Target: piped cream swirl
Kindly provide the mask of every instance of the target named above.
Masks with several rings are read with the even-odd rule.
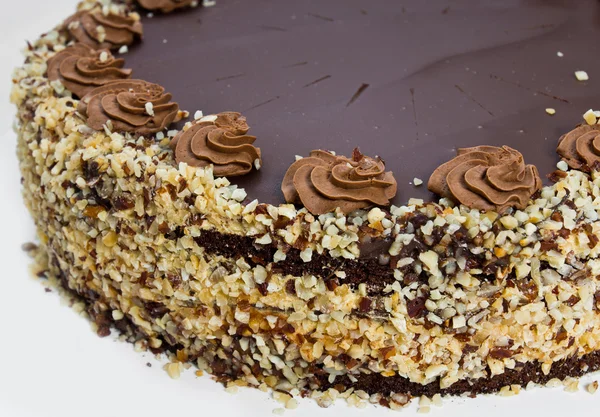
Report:
[[[119,15],[111,13],[105,15],[100,11],[90,11],[86,10],[77,12],[64,21],[62,26],[74,41],[85,44],[95,49],[115,49],[125,45],[130,45],[137,39],[141,39],[143,32],[141,22],[136,17]]]
[[[259,169],[262,163],[260,149],[253,145],[257,137],[247,135],[249,128],[244,117],[235,112],[224,112],[216,115],[208,116],[194,122],[192,126],[181,132],[173,139],[171,146],[174,150],[177,163],[184,162],[191,166],[204,167],[212,164],[214,175],[227,177],[238,176],[247,174],[254,168]]]
[[[65,49],[58,53],[48,60],[48,67],[47,74],[50,81],[58,80],[70,91],[77,97],[82,97],[95,88],[116,80],[130,78],[132,70],[128,69],[123,69],[124,63],[124,59],[117,59],[107,50],[96,50],[84,44],[79,43]]]
[[[174,10],[192,5],[194,2],[194,0],[136,0],[144,9],[151,10],[158,10],[164,13],[168,13]]]
[[[571,168],[588,172],[593,168],[600,163],[600,126],[581,125],[561,137],[557,147],[557,152]]]
[[[391,172],[386,172],[384,162],[379,158],[371,158],[361,154],[356,148],[352,159],[342,156],[337,156],[325,150],[315,150],[311,152],[309,157],[299,159],[291,165],[284,177],[281,188],[287,202],[302,204],[313,214],[322,214],[333,211],[338,208],[345,213],[375,205],[386,206],[396,194],[397,184]]]
[[[443,164],[435,170],[429,180],[428,186],[429,190],[443,197],[449,198],[469,207],[484,210],[492,210],[501,213],[512,207],[523,209],[527,204],[532,195],[541,188],[541,180],[536,167],[532,165],[525,165],[522,154],[514,149],[507,146],[500,147],[488,146],[479,146],[475,147],[459,149],[455,158]]]
[[[177,103],[171,102],[171,95],[164,92],[164,87],[141,80],[125,80],[123,81],[114,81],[92,90],[80,100],[77,109],[81,114],[87,117],[86,125],[96,130],[101,130],[107,125],[112,131],[129,132],[145,136],[165,129],[172,123],[179,120],[179,107]]]

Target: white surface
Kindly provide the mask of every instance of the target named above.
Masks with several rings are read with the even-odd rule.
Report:
[[[196,378],[192,370],[185,372],[180,380],[171,380],[162,369],[162,363],[148,353],[135,353],[131,345],[108,338],[100,339],[91,331],[88,323],[69,308],[61,304],[56,293],[45,293],[42,285],[29,276],[28,270],[29,260],[20,248],[22,243],[34,240],[34,229],[21,201],[19,175],[15,152],[15,136],[11,129],[13,109],[8,100],[12,68],[21,62],[19,51],[25,44],[24,40],[34,38],[74,11],[76,0],[4,0],[0,20],[3,38],[0,48],[0,132],[3,150],[0,154],[1,178],[0,231],[0,259],[2,268],[0,298],[0,315],[2,322],[0,333],[0,417],[38,417],[201,416],[265,416],[281,406],[264,393],[256,390],[245,389],[234,395],[225,393],[223,388],[208,377]],[[583,387],[594,377],[589,377],[581,381],[579,393],[569,394],[561,388],[532,390],[515,397],[482,396],[476,399],[445,400],[442,408],[432,407],[430,414],[449,417],[524,415],[531,412],[535,416],[594,415],[600,406],[600,393],[591,396]],[[348,408],[342,401],[328,409],[320,409],[312,400],[301,400],[298,410],[285,410],[285,416],[308,416],[388,416],[395,412],[379,407],[369,406],[365,409]],[[402,415],[412,415],[418,407],[414,404]]]

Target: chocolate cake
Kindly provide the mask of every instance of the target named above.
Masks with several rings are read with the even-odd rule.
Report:
[[[14,72],[12,99],[18,108],[18,147],[25,201],[37,226],[40,243],[38,258],[50,279],[84,302],[102,337],[115,328],[136,344],[173,357],[166,370],[174,377],[188,361],[226,382],[317,398],[322,406],[339,397],[399,408],[413,397],[488,393],[577,376],[600,369],[599,205],[600,113],[592,110],[599,98],[591,79],[600,72],[594,40],[600,33],[597,1],[525,0],[469,2],[441,0],[422,2],[332,0],[295,2],[290,0],[197,2],[188,0],[83,1],[76,12],[28,47],[25,64]]]

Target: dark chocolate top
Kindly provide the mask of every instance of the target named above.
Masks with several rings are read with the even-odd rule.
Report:
[[[197,109],[207,114],[231,110],[245,114],[262,151],[262,170],[230,180],[246,188],[250,197],[274,204],[284,201],[280,188],[284,174],[297,155],[307,156],[312,149],[327,149],[349,156],[357,145],[368,156],[380,155],[399,183],[394,204],[403,204],[411,197],[432,198],[425,185],[436,167],[456,156],[456,148],[482,145],[509,146],[521,152],[526,162],[537,166],[542,177],[554,170],[559,159],[556,153],[557,139],[582,120],[581,115],[590,108],[599,107],[600,93],[596,86],[600,78],[600,6],[596,0],[513,0],[495,1],[445,0],[411,1],[389,0],[261,0],[219,0],[215,7],[190,9],[166,15],[143,16],[144,40],[123,56],[137,78],[160,84],[173,94],[173,99],[193,115]],[[591,78],[586,83],[575,80],[574,71],[586,70]],[[410,184],[416,176],[425,182],[419,188]],[[556,108],[555,116],[547,115],[545,108]]]

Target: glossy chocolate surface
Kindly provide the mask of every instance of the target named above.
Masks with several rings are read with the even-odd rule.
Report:
[[[558,157],[555,151],[558,138],[582,121],[581,115],[589,108],[600,108],[600,42],[600,4],[594,0],[417,1],[381,0],[218,0],[215,7],[190,9],[166,15],[143,16],[144,40],[125,55],[127,67],[134,69],[134,77],[161,84],[192,116],[197,109],[207,114],[230,110],[244,113],[263,155],[263,168],[244,177],[231,178],[232,182],[246,187],[249,197],[272,203],[283,202],[280,183],[295,155],[307,155],[311,150],[321,148],[349,156],[357,145],[365,155],[381,155],[399,183],[395,204],[402,204],[412,197],[433,199],[425,184],[436,167],[454,157],[456,148],[486,144],[511,146],[523,153],[526,163],[536,164],[542,177],[554,170]],[[574,71],[586,70],[591,78],[586,83],[575,80]],[[425,182],[418,188],[410,184],[416,176]],[[547,115],[545,108],[556,108],[556,116]]]

